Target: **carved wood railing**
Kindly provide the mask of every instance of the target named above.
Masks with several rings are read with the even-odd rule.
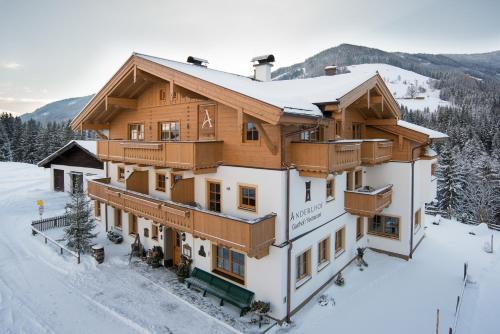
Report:
[[[112,140],[101,140],[97,142],[97,154],[100,159],[109,161],[140,164],[155,166],[194,170],[202,170],[216,167],[222,164],[222,141],[195,141],[147,142]]]
[[[178,230],[190,233],[197,237],[207,239],[247,253],[249,257],[261,258],[269,254],[269,248],[275,239],[275,213],[252,220],[248,220],[208,211],[191,206],[167,201],[162,201],[143,194],[133,192],[110,185],[108,179],[88,180],[88,194],[91,198],[114,207]]]
[[[372,165],[390,161],[392,158],[392,154],[393,142],[389,140],[377,139],[372,140],[363,140],[361,147],[361,159],[363,164]]]
[[[344,199],[345,203],[344,206],[346,211],[354,215],[369,217],[379,214],[392,203],[392,184],[372,191],[364,191],[358,190],[350,191],[346,190]]]

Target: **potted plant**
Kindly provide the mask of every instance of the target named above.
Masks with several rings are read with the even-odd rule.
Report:
[[[252,303],[250,307],[250,311],[257,315],[258,317],[259,328],[261,328],[261,325],[263,322],[264,317],[270,312],[270,303],[259,300],[253,302]]]
[[[161,261],[163,258],[163,254],[162,247],[160,246],[154,246],[151,251],[151,264],[153,268],[157,268],[161,266]]]
[[[184,255],[181,255],[180,262],[177,269],[177,273],[178,281],[182,283],[183,283],[185,279],[189,276],[190,268],[191,262],[192,264],[192,259]]]

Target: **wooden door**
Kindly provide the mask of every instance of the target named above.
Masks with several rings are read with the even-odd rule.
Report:
[[[216,138],[216,105],[200,105],[198,112],[198,136],[199,140],[212,140]]]
[[[173,254],[173,264],[174,266],[178,266],[180,261],[181,251],[181,233],[173,229],[172,230],[172,234]]]
[[[54,190],[57,191],[64,191],[64,171],[59,169],[54,169]]]

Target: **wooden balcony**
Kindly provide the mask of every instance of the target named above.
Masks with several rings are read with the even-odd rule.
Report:
[[[290,162],[295,165],[301,176],[324,177],[333,172],[340,172],[355,168],[361,164],[361,140],[345,141],[347,140],[338,140],[340,141],[320,142],[293,142],[291,145],[291,153]]]
[[[275,239],[275,214],[270,214],[260,218],[251,220],[242,219],[197,208],[192,206],[166,201],[160,201],[149,196],[129,191],[110,185],[108,179],[88,180],[88,194],[91,198],[146,219],[154,221],[177,230],[190,233],[197,237],[210,240],[244,252],[250,257],[261,258],[269,255],[269,248]]]
[[[387,208],[392,203],[392,185],[389,185],[375,190],[362,188],[352,191],[345,191],[345,210],[354,215],[368,217],[373,217],[373,216],[381,213],[383,209]]]
[[[364,165],[373,165],[382,163],[390,161],[392,158],[392,154],[393,142],[389,140],[379,139],[364,139],[361,145],[361,160]]]
[[[219,166],[222,162],[222,141],[159,142],[146,142],[130,141],[108,140],[102,140],[97,142],[97,152],[99,159],[116,162],[139,164],[154,166],[175,168],[198,171],[202,172],[205,169],[211,169]]]

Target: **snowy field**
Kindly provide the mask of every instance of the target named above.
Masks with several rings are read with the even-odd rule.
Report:
[[[450,106],[449,102],[440,99],[440,90],[433,88],[431,84],[433,79],[404,69],[386,64],[361,64],[357,65],[347,66],[350,72],[357,73],[372,73],[378,71],[398,103],[403,105],[413,110],[423,110],[428,107],[431,112],[436,110],[440,106]],[[414,85],[417,87],[422,87],[425,92],[420,92],[416,95],[420,99],[409,99],[407,94],[409,85]]]
[[[246,319],[237,317],[237,310],[229,307],[219,307],[216,300],[210,300],[176,282],[175,274],[161,269],[152,269],[141,263],[128,264],[127,245],[110,245],[101,233],[99,242],[104,244],[106,251],[106,262],[97,266],[92,258],[83,255],[80,266],[70,255],[60,256],[57,249],[44,244],[40,236],[32,237],[29,227],[31,220],[38,217],[36,199],[43,199],[46,207],[45,217],[61,214],[68,198],[66,194],[49,192],[49,171],[26,164],[0,162],[0,320],[0,333],[217,333],[256,332],[255,325],[245,325]],[[334,285],[328,286],[294,317],[292,325],[285,327],[272,327],[271,333],[355,333],[412,334],[435,333],[435,314],[438,307],[441,313],[440,333],[445,333],[453,322],[456,298],[461,290],[463,263],[468,262],[472,282],[466,287],[457,334],[498,334],[500,326],[500,232],[496,232],[495,252],[489,255],[482,250],[483,243],[494,232],[445,221],[439,227],[428,223],[427,236],[417,250],[411,262],[368,251],[366,259],[370,266],[362,272],[353,264],[344,271],[346,285],[341,288]],[[325,294],[329,303],[325,307],[318,304],[320,294]],[[56,237],[62,232],[50,231]],[[468,234],[475,229],[476,235]]]

